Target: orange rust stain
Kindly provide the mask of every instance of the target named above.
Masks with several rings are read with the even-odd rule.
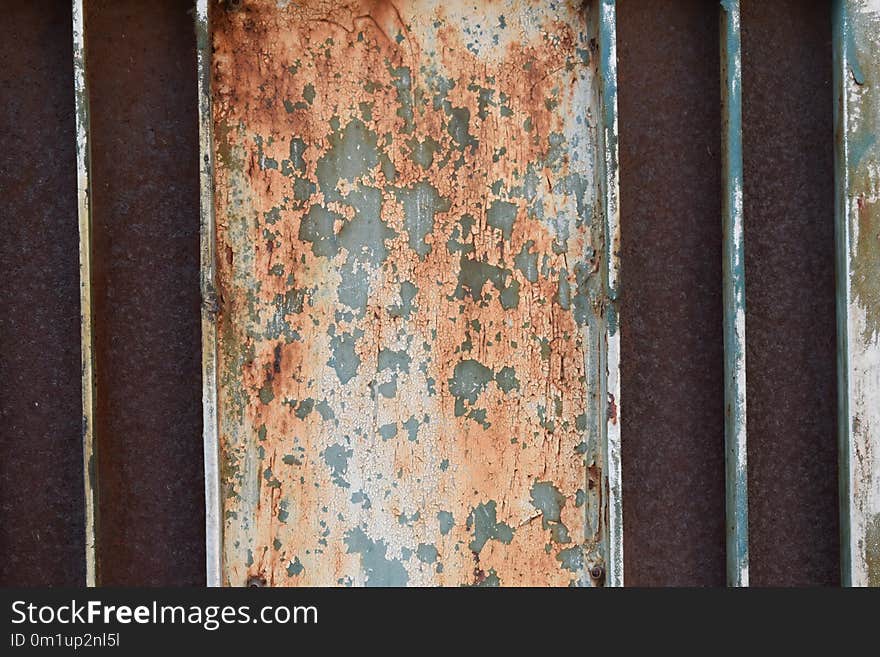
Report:
[[[585,515],[599,497],[595,431],[605,411],[594,382],[600,331],[595,293],[601,236],[587,214],[597,212],[593,171],[595,124],[589,107],[595,73],[580,3],[572,2],[555,16],[544,15],[539,3],[479,3],[485,11],[467,13],[468,2],[305,1],[278,10],[274,2],[256,1],[214,17],[213,111],[218,167],[215,175],[220,309],[220,429],[225,485],[225,565],[227,583],[242,584],[257,576],[271,585],[323,585],[363,583],[549,585],[585,583],[597,551],[598,529]]]

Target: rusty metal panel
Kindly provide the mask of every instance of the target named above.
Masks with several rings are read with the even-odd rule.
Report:
[[[94,410],[91,420],[95,446],[95,475],[98,479],[96,546],[97,582],[102,585],[197,585],[204,582],[204,516],[200,395],[198,168],[195,44],[190,1],[87,0],[83,5],[85,77],[88,129],[90,236],[82,251],[90,253]]]
[[[236,585],[592,585],[621,582],[619,496],[618,447],[616,292],[616,194],[615,69],[613,39],[614,3],[374,1],[280,3],[257,0],[197,8],[202,50],[203,256],[206,468],[217,455],[217,490],[208,485],[208,517],[222,511],[222,525],[209,540],[209,582]]]
[[[833,156],[831,20],[831,2],[742,0],[744,185],[748,368],[748,429],[750,586],[827,586],[839,584],[839,544],[837,480],[834,284]]]
[[[846,586],[880,586],[880,391],[880,263],[877,240],[880,233],[880,148],[876,141],[880,129],[880,61],[876,58],[880,47],[880,2],[876,0],[837,0],[834,7],[835,117],[838,336],[840,477],[841,497],[841,551],[842,583]]]
[[[76,185],[71,45],[71,5],[50,0],[22,0],[4,3],[0,32],[0,131],[3,147],[0,151],[0,212],[4,230],[0,245],[0,277],[5,283],[0,290],[0,540],[0,586],[80,586],[84,580],[80,388]]]
[[[723,586],[725,582],[725,533],[722,264],[719,74],[719,4],[695,0],[660,3],[650,0],[620,0],[618,4],[622,254],[621,371],[625,411],[622,422],[626,584],[640,586]]]

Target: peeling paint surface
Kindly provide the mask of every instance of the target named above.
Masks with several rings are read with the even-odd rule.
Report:
[[[880,586],[880,392],[880,240],[880,146],[876,143],[880,129],[880,67],[876,58],[880,43],[880,2],[876,0],[837,0],[834,7],[835,69],[836,178],[838,335],[838,357],[840,410],[841,560],[843,585]]]
[[[234,10],[211,9],[211,78],[216,256],[217,402],[225,584],[399,586],[405,585],[546,586],[591,585],[601,581],[606,558],[608,487],[603,440],[608,426],[618,427],[617,404],[606,388],[605,212],[599,188],[601,120],[596,19],[581,2],[418,0],[279,3],[253,0]]]

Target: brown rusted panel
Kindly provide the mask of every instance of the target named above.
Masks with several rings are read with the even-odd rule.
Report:
[[[622,423],[623,486],[626,584],[631,585],[724,585],[725,565],[721,269],[721,215],[719,39],[719,4],[697,0],[663,3],[652,0],[619,0],[618,29],[622,255],[621,393],[626,402]]]
[[[212,7],[214,136],[218,309],[218,410],[224,504],[224,583],[236,585],[254,582],[276,585],[569,585],[601,581],[604,487],[599,440],[608,410],[602,387],[600,348],[604,331],[602,281],[603,225],[597,189],[597,48],[586,6],[579,2],[436,2],[432,0],[281,3],[253,0],[228,11]]]
[[[742,0],[742,46],[743,50],[746,286],[747,294],[749,479],[751,572],[752,585],[836,585],[840,583],[837,478],[834,261],[834,223],[831,18],[829,2]]]
[[[99,459],[99,536],[100,583],[106,585],[196,585],[204,582],[204,522],[200,390],[198,151],[195,47],[191,3],[172,0],[153,2],[86,1],[88,84],[91,104],[94,313],[97,392],[96,440]]]
[[[83,488],[79,370],[78,265],[71,15],[70,4],[44,0],[4,2],[0,31],[0,132],[3,136],[0,152],[0,208],[4,231],[0,244],[0,355],[0,550],[0,586],[82,586],[84,579]]]

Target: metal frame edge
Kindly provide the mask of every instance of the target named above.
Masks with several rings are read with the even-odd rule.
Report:
[[[89,102],[86,75],[85,23],[83,0],[72,0],[72,11],[76,142],[76,155],[79,243],[81,349],[82,401],[82,438],[84,473],[85,544],[86,586],[93,587],[100,583],[97,539],[98,527],[98,469],[96,459],[96,443],[94,426],[96,390],[93,331],[91,263],[92,258],[91,221],[90,154],[90,125]]]
[[[195,18],[198,76],[198,107],[200,158],[200,274],[201,296],[203,438],[205,487],[206,583],[209,587],[222,586],[222,513],[220,493],[220,463],[217,406],[217,324],[218,300],[215,285],[215,226],[213,184],[214,165],[211,105],[211,41],[209,0],[197,0]]]
[[[741,587],[749,585],[748,506],[746,392],[745,276],[743,202],[741,45],[740,40],[740,0],[721,0],[721,41],[722,175],[722,248],[725,429],[726,545],[727,586]]]

